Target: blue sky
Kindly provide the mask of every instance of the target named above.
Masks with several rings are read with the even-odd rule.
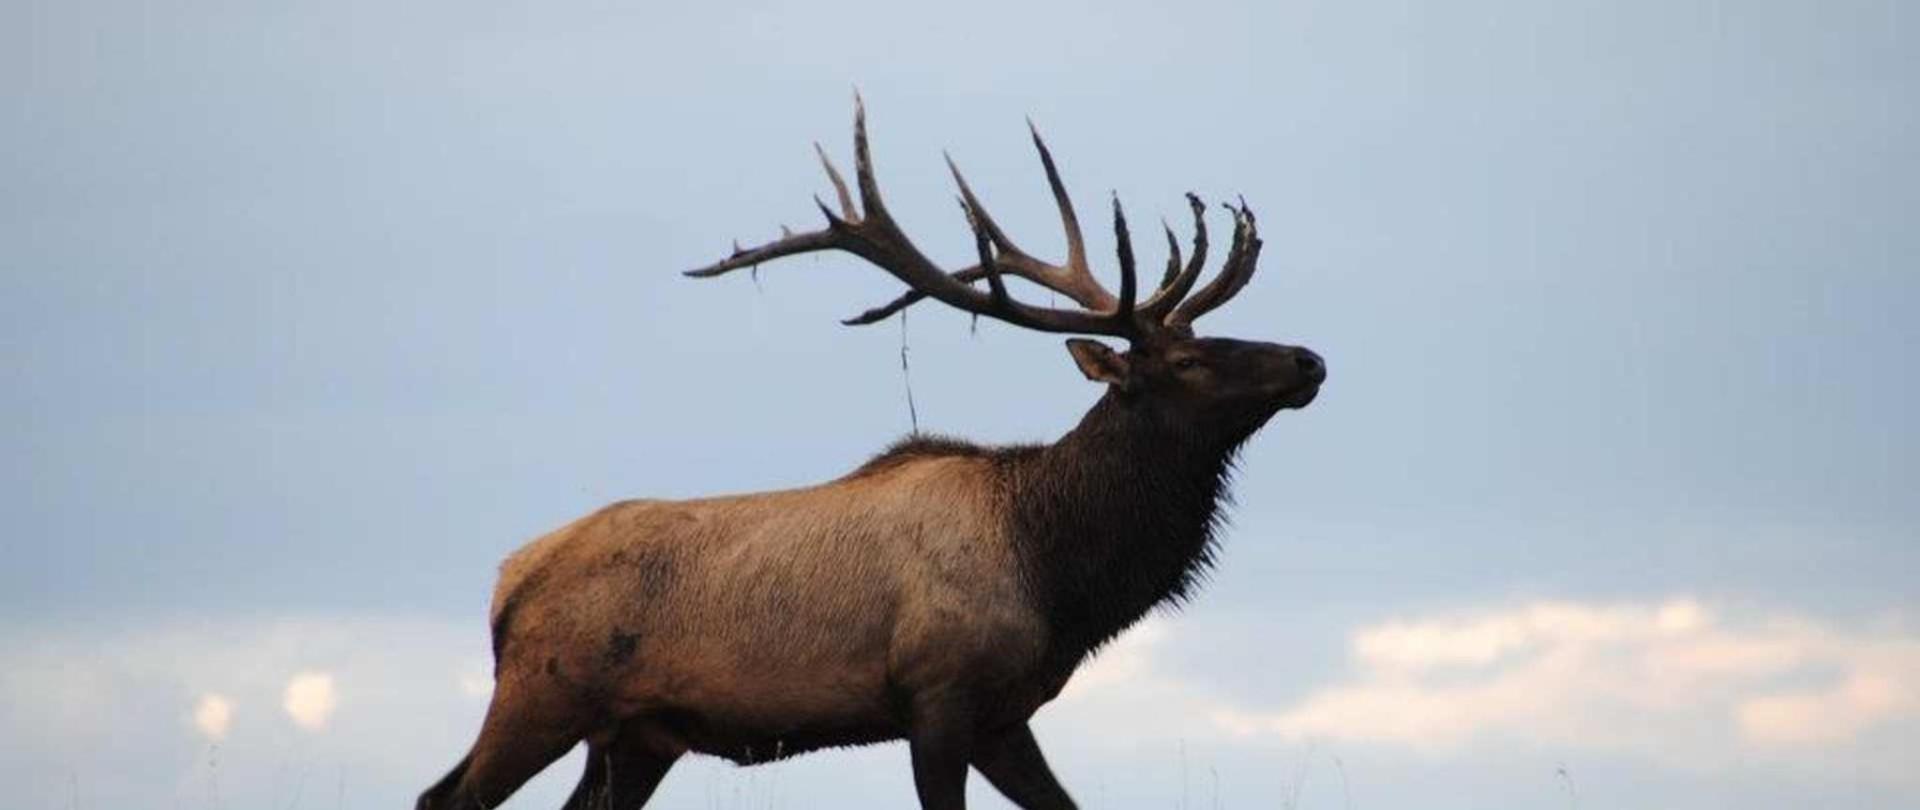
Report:
[[[1920,341],[1920,149],[1916,15],[1897,2],[968,4],[819,3],[652,7],[596,3],[29,3],[0,12],[0,512],[9,516],[0,581],[0,803],[8,806],[361,807],[402,805],[464,750],[484,705],[485,609],[495,564],[522,541],[614,498],[687,496],[798,485],[836,476],[907,430],[898,323],[849,330],[835,321],[894,294],[893,281],[848,258],[790,260],[749,279],[690,282],[676,272],[816,218],[815,139],[846,161],[852,86],[867,96],[880,176],[897,215],[936,258],[962,264],[970,248],[939,153],[950,149],[1002,223],[1038,253],[1062,249],[1023,115],[1044,130],[1083,209],[1118,191],[1139,223],[1184,219],[1183,191],[1252,202],[1269,237],[1260,277],[1202,331],[1310,345],[1328,358],[1332,381],[1312,409],[1280,416],[1247,450],[1221,569],[1198,601],[1131,636],[1039,721],[1041,737],[1082,803],[1105,806],[1506,807],[1911,807],[1920,785],[1898,754],[1920,746],[1920,499],[1920,393],[1910,353]],[[922,427],[994,442],[1053,438],[1096,398],[1057,340],[925,307],[905,325]],[[747,771],[690,762],[668,778],[663,807],[898,806],[911,798],[904,749],[894,745]],[[575,774],[566,762],[511,806],[555,805]],[[1110,236],[1092,227],[1092,253],[1109,268]]]

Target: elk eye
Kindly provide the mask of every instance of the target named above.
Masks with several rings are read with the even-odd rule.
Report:
[[[1174,360],[1174,366],[1178,369],[1184,370],[1194,368],[1199,365],[1199,361],[1196,357],[1190,356],[1183,356]]]

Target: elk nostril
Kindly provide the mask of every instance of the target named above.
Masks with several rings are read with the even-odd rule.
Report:
[[[1304,351],[1295,355],[1295,363],[1298,370],[1307,376],[1319,376],[1324,374],[1325,368],[1320,358],[1313,353]]]

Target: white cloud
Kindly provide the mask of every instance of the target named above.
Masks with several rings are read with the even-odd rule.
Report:
[[[1219,735],[1219,730],[1209,718],[1218,705],[1201,685],[1177,678],[1158,665],[1178,633],[1177,619],[1155,614],[1133,627],[1076,672],[1055,703],[1044,710],[1039,721],[1043,733],[1077,739],[1077,745],[1116,750]]]
[[[209,693],[201,696],[193,709],[192,716],[194,726],[211,741],[217,742],[226,738],[231,727],[234,708],[231,699],[216,693]]]
[[[1858,671],[1851,674],[1842,682],[1823,690],[1765,695],[1745,701],[1738,706],[1738,718],[1743,735],[1757,742],[1779,745],[1819,745],[1847,741],[1886,718],[1913,713],[1915,709],[1915,692],[1912,678],[1920,676],[1920,672],[1905,672],[1906,681],[1894,681],[1885,672]]]
[[[1633,750],[1671,755],[1741,748],[1759,750],[1847,744],[1885,724],[1920,719],[1920,638],[1895,631],[1872,633],[1829,627],[1802,617],[1721,615],[1695,600],[1678,598],[1657,603],[1593,604],[1544,601],[1510,608],[1391,621],[1359,629],[1350,636],[1352,675],[1276,712],[1217,706],[1213,715],[1222,728],[1240,734],[1390,743],[1433,751],[1491,738],[1592,749]]]
[[[1844,787],[1869,782],[1920,787],[1900,754],[1920,738],[1920,638],[1898,625],[1842,626],[1684,599],[1638,603],[1539,602],[1356,624],[1346,633],[1348,670],[1293,692],[1261,687],[1242,656],[1207,649],[1207,638],[1243,639],[1248,650],[1262,647],[1259,625],[1223,629],[1205,612],[1149,619],[1102,652],[1039,719],[1041,737],[1090,803],[1103,792],[1186,785],[1184,759],[1191,754],[1196,791],[1217,763],[1222,781],[1250,792],[1291,779],[1244,763],[1279,761],[1318,748],[1361,762],[1367,749],[1438,755],[1477,779],[1510,767],[1515,750],[1575,759],[1595,750],[1651,752],[1637,761],[1654,770],[1687,769],[1705,780],[1754,780],[1755,767],[1795,773],[1780,783]],[[488,685],[485,622],[364,618],[126,627],[115,631],[1,636],[10,664],[0,672],[0,773],[12,777],[7,806],[56,806],[70,801],[61,785],[25,778],[83,763],[82,786],[102,793],[92,804],[201,803],[215,784],[227,807],[290,804],[296,789],[335,791],[344,775],[349,806],[402,803],[446,770],[472,740]],[[809,756],[776,770],[739,772],[693,760],[668,783],[691,806],[707,791],[781,774],[777,792],[792,806],[844,799],[849,760]],[[559,803],[577,773],[577,762],[550,770],[522,804]],[[1314,670],[1293,659],[1338,657],[1340,649],[1288,648],[1272,666],[1296,673]],[[901,763],[896,747],[858,753],[863,762]],[[904,770],[882,768],[884,783],[911,797]],[[221,740],[217,767],[204,757],[209,739]],[[292,721],[249,707],[278,705]]]
[[[361,616],[159,623],[130,621],[118,626],[50,625],[41,630],[0,624],[0,643],[8,662],[0,676],[0,806],[67,806],[72,800],[69,778],[35,780],[36,774],[76,772],[84,804],[101,806],[206,805],[215,789],[222,807],[286,806],[296,790],[323,791],[330,807],[343,777],[349,806],[410,804],[411,796],[447,769],[471,741],[484,708],[459,690],[458,677],[488,650],[485,618],[464,620]],[[217,759],[210,759],[205,743],[221,742]]]
[[[294,676],[288,683],[284,692],[283,707],[295,723],[304,729],[315,731],[323,729],[336,708],[338,703],[332,675],[324,672],[303,672]]]
[[[1110,692],[1130,684],[1138,686],[1143,679],[1152,678],[1150,671],[1152,653],[1167,637],[1167,619],[1155,615],[1140,623],[1104,649],[1090,662],[1077,671],[1062,693],[1062,699],[1072,701],[1080,697]]]

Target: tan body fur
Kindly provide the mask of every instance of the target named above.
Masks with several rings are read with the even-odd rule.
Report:
[[[978,456],[914,457],[811,488],[685,501],[628,501],[612,505],[527,545],[505,562],[492,609],[499,646],[496,687],[504,696],[549,693],[534,704],[567,710],[543,715],[539,724],[591,739],[618,731],[642,734],[666,756],[692,750],[746,762],[793,754],[821,746],[897,738],[905,732],[905,696],[960,683],[1001,699],[988,713],[1021,721],[1065,683],[1066,672],[1040,672],[1046,625],[1020,582],[1003,573],[1016,568],[994,465]]]

